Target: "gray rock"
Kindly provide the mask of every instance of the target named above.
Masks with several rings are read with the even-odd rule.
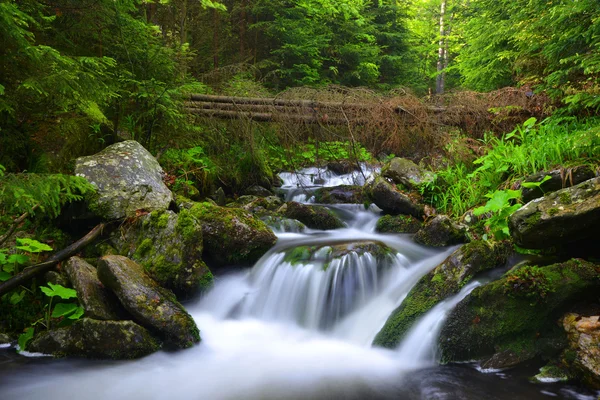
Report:
[[[74,322],[72,326],[42,332],[33,339],[27,346],[28,351],[37,352],[59,356],[70,356],[100,359],[132,359],[142,357],[157,351],[160,347],[160,343],[144,328],[131,321],[102,321],[86,318]]]
[[[248,188],[244,191],[244,194],[248,195],[252,195],[262,197],[266,197],[271,196],[274,194],[272,192],[264,187],[257,185],[255,185]]]
[[[100,320],[116,320],[120,319],[118,315],[118,302],[114,294],[104,287],[98,278],[96,270],[94,267],[79,257],[71,257],[64,266],[64,269],[77,292],[77,297],[85,311],[85,315],[90,318]]]
[[[432,182],[435,180],[435,175],[431,172],[423,169],[410,160],[396,157],[382,168],[382,175],[387,178],[391,179],[395,183],[403,185],[409,189],[417,189],[424,184]]]
[[[336,229],[344,227],[345,225],[336,215],[325,207],[301,204],[293,201],[287,203],[280,208],[280,212],[288,218],[298,220],[310,228],[325,230]]]
[[[402,214],[409,215],[419,218],[424,214],[424,207],[412,198],[396,189],[394,186],[381,177],[377,177],[368,189],[371,200],[386,213],[394,215]]]
[[[415,234],[414,239],[416,242],[427,246],[440,247],[463,243],[466,241],[466,226],[456,223],[449,217],[445,215],[438,215],[425,223],[423,227]]]
[[[594,171],[589,166],[585,165],[567,169],[560,169],[549,171],[536,173],[525,178],[523,182],[528,183],[541,181],[547,176],[551,177],[538,187],[530,188],[522,187],[522,199],[525,204],[534,199],[542,197],[546,194],[568,187],[578,184],[595,177]]]
[[[111,236],[111,242],[120,254],[128,257],[141,264],[149,275],[162,286],[172,290],[179,298],[189,298],[200,291],[208,289],[212,285],[213,277],[211,272],[202,259],[203,247],[203,234],[200,222],[189,209],[184,208],[177,214],[172,211],[156,211],[138,218],[132,223],[123,225],[119,231],[114,232]]]
[[[103,284],[115,293],[124,307],[133,317],[136,322],[147,328],[156,332],[166,340],[178,347],[183,348],[189,347],[200,341],[199,331],[194,321],[191,317],[169,291],[162,288],[148,276],[140,265],[125,257],[110,255],[101,258],[98,265],[98,276]]]
[[[600,317],[597,315],[586,317],[573,313],[568,313],[563,317],[562,322],[564,328],[567,333],[569,345],[562,357],[564,364],[568,366],[574,375],[593,389],[600,389]]]
[[[575,242],[587,239],[597,237],[600,223],[600,178],[595,178],[569,188],[562,189],[528,203],[510,216],[509,223],[510,233],[516,244],[524,248],[541,249],[555,246],[559,247],[571,242]]]
[[[377,222],[376,227],[376,231],[382,233],[415,233],[421,229],[423,223],[415,218],[411,216],[405,215],[383,215]]]
[[[367,200],[363,193],[363,188],[359,186],[345,185],[339,185],[341,186],[320,188],[316,190],[314,194],[316,203],[327,204],[362,204]]]
[[[0,333],[0,344],[3,344],[12,343],[13,341],[10,336],[7,335],[3,333]]]
[[[107,219],[114,219],[135,216],[137,210],[143,210],[150,211],[167,209],[173,197],[171,192],[162,181],[163,171],[154,157],[136,141],[124,141],[110,146],[95,155],[85,157],[81,157],[76,160],[75,175],[84,177],[97,188],[97,194],[90,202],[89,207],[98,215]]]

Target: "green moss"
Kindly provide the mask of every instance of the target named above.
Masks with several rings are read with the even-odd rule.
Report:
[[[569,192],[568,191],[564,191],[559,194],[559,199],[562,204],[567,205],[571,204],[572,202],[571,196]]]
[[[309,260],[313,249],[308,246],[300,246],[294,248],[286,253],[284,257],[284,261],[289,263],[293,265],[300,263],[305,262]]]
[[[152,253],[153,247],[153,241],[149,238],[145,238],[138,244],[134,255],[135,258],[143,258],[148,255]]]
[[[532,226],[537,224],[540,221],[541,217],[541,213],[538,211],[535,212],[535,213],[528,217],[525,221],[525,222],[528,226]]]
[[[558,214],[559,211],[558,208],[553,207],[553,208],[548,209],[547,211],[548,215],[553,216],[557,214]]]
[[[411,216],[403,215],[398,215],[394,216],[390,215],[384,215],[377,221],[376,230],[377,232],[386,233],[415,233],[421,228],[422,224],[419,220]]]

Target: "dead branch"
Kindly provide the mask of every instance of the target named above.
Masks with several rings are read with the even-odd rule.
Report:
[[[0,246],[2,246],[12,235],[18,227],[30,214],[30,212],[26,212],[12,222],[13,223],[6,234],[4,236],[0,237]],[[40,206],[36,204],[32,209],[31,211],[33,211],[39,207]]]

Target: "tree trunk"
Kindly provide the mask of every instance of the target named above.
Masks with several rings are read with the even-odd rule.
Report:
[[[446,38],[444,25],[444,21],[446,9],[446,0],[442,0],[440,11],[440,21],[439,19],[440,34],[438,50],[437,72],[436,83],[436,94],[441,94],[444,92],[445,80],[445,74],[444,69],[447,58],[446,42]]]
[[[214,20],[213,28],[213,65],[214,69],[217,69],[219,65],[219,31],[218,33],[219,25],[219,15],[217,10],[213,8],[213,22]]]
[[[188,0],[182,0],[182,4],[180,12],[181,13],[180,18],[180,44],[182,45],[187,42],[187,25],[186,27],[187,16]]]
[[[241,0],[240,9],[239,33],[240,55],[240,61],[244,61],[246,57],[246,39],[247,23],[246,0]]]

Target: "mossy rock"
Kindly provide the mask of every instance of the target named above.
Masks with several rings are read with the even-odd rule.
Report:
[[[285,217],[298,220],[310,228],[324,230],[336,229],[344,227],[345,225],[333,212],[326,208],[321,206],[307,205],[291,201],[287,203],[280,208],[278,212],[283,214]]]
[[[525,204],[535,199],[542,197],[547,194],[571,186],[576,185],[590,179],[594,178],[596,174],[593,169],[586,165],[582,165],[566,169],[558,169],[550,171],[544,171],[526,177],[522,182],[529,183],[534,183],[541,182],[546,176],[551,177],[537,187],[530,188],[522,187],[522,199]]]
[[[266,215],[260,218],[268,226],[272,229],[280,232],[301,233],[305,231],[306,227],[304,224],[297,220],[283,217],[276,215]]]
[[[573,187],[560,190],[530,202],[512,214],[509,220],[510,233],[516,244],[523,248],[542,249],[555,246],[559,247],[589,239],[597,238],[600,221],[600,177],[583,182]]]
[[[496,354],[508,351],[514,352],[520,363],[538,355],[548,357],[556,355],[565,344],[565,335],[556,322],[566,309],[577,302],[591,298],[596,300],[600,282],[600,266],[578,259],[573,259],[566,262],[543,267],[527,266],[509,271],[500,279],[475,289],[450,313],[442,330],[439,343],[443,362],[454,362],[489,359]]]
[[[394,183],[401,184],[410,189],[416,189],[435,180],[435,174],[420,167],[410,160],[403,158],[396,157],[382,167],[381,174],[385,177],[391,179]]]
[[[165,340],[177,347],[182,348],[190,347],[200,341],[199,331],[194,321],[171,292],[161,287],[146,274],[142,266],[125,257],[112,255],[102,257],[98,264],[98,276],[103,285],[113,291],[121,303],[130,314],[136,322],[161,336]]]
[[[216,266],[229,265],[252,265],[277,242],[277,238],[264,222],[242,209],[221,207],[206,203],[196,203],[189,211],[191,215],[201,223],[204,240],[204,256]]]
[[[387,214],[396,215],[400,214],[413,216],[419,219],[424,213],[424,206],[419,203],[420,200],[416,194],[406,194],[399,190],[393,185],[379,175],[366,190],[370,199],[374,203]]]
[[[395,252],[382,242],[372,241],[358,241],[351,242],[322,245],[324,244],[299,246],[287,250],[284,257],[284,261],[293,265],[314,263],[319,262],[323,264],[326,269],[333,260],[340,259],[350,254],[361,256],[368,253],[377,260],[378,263],[383,264],[390,260],[390,256]]]
[[[190,210],[184,208],[177,214],[172,211],[156,211],[138,218],[132,223],[125,225],[111,236],[112,243],[118,250],[119,254],[126,256],[141,264],[151,277],[162,286],[171,290],[179,297],[186,298],[209,288],[212,284],[212,273],[202,259],[203,249],[203,228],[198,220]]]
[[[144,328],[131,321],[102,321],[86,318],[74,322],[72,326],[42,332],[34,338],[27,347],[28,351],[50,354],[60,357],[67,356],[92,358],[97,359],[131,359],[143,357],[160,349],[161,343]]]
[[[437,247],[443,247],[463,243],[467,240],[466,233],[466,227],[453,221],[451,218],[445,215],[438,215],[427,221],[421,229],[415,234],[414,238],[415,242],[428,246]]]
[[[377,232],[384,233],[416,233],[422,226],[422,222],[415,218],[411,216],[405,215],[384,215],[378,220],[375,228]]]
[[[400,306],[392,313],[381,330],[377,335],[373,343],[375,345],[388,348],[396,348],[416,320],[423,315],[441,301],[456,293],[472,279],[477,273],[504,265],[509,255],[512,251],[512,246],[507,242],[497,242],[492,244],[484,241],[475,241],[465,245],[458,249],[433,270],[421,278],[411,290]]]
[[[366,197],[363,193],[363,187],[350,185],[341,185],[334,187],[326,187],[317,189],[314,194],[315,200],[316,203],[327,204],[361,204],[366,201]]]

